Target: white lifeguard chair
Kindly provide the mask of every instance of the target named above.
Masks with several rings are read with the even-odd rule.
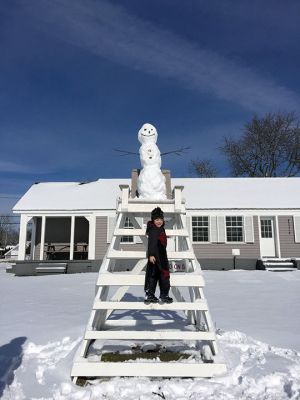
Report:
[[[71,373],[74,383],[80,378],[94,378],[118,376],[179,377],[212,377],[226,372],[226,365],[219,359],[215,329],[203,291],[204,281],[199,264],[195,256],[185,221],[185,203],[182,197],[183,186],[174,186],[172,198],[164,201],[148,201],[130,198],[129,186],[120,184],[121,194],[116,211],[116,223],[111,242],[102,263],[96,285],[96,293],[91,313],[81,347],[75,359]],[[161,207],[167,219],[171,221],[171,228],[166,230],[166,235],[171,238],[175,238],[175,250],[168,250],[168,258],[173,265],[179,262],[183,269],[170,274],[171,291],[175,301],[171,304],[144,304],[142,298],[126,297],[130,287],[140,287],[142,294],[145,275],[147,239],[145,235],[145,229],[141,224],[141,217],[149,219],[152,208]],[[132,343],[178,343],[193,342],[199,355],[184,360],[180,358],[174,362],[162,361],[157,357],[151,360],[141,357],[120,361],[117,356],[114,360],[104,361],[105,352],[96,353],[89,350],[99,341],[103,349],[106,343],[126,343],[126,340],[132,347]],[[120,244],[122,236],[135,236],[140,238],[145,247],[145,251],[122,250]],[[180,313],[180,323],[173,318],[156,318],[161,312],[169,315]],[[130,218],[133,229],[123,229],[126,218]],[[121,271],[116,266],[121,264],[126,261],[127,270]],[[125,310],[132,318],[123,318]],[[135,260],[129,269],[128,260]]]

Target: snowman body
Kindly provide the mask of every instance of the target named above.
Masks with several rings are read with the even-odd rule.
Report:
[[[142,169],[139,175],[137,185],[140,199],[161,200],[166,200],[166,189],[165,178],[161,171],[161,157],[159,149],[156,144],[157,138],[157,132],[154,126],[150,124],[144,124],[138,134],[138,138],[141,144],[139,151]]]

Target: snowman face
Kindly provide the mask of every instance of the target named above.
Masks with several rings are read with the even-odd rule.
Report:
[[[143,167],[152,165],[156,165],[160,167],[161,163],[161,159],[159,150],[155,144],[150,143],[146,145],[142,145],[140,149],[140,155],[141,163]]]
[[[156,128],[152,125],[148,123],[145,123],[141,128],[138,133],[138,139],[141,144],[156,143],[158,134]]]

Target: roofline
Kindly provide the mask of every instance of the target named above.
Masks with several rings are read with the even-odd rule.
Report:
[[[13,210],[13,213],[17,214],[26,213],[69,213],[76,212],[85,213],[98,212],[113,211],[117,210],[114,208],[105,208],[101,209],[46,209],[33,209]],[[300,211],[300,207],[298,208],[229,208],[225,207],[221,208],[192,208],[186,207],[186,211],[296,211],[296,212]]]

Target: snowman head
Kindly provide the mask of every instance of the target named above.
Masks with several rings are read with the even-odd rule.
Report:
[[[138,139],[141,144],[156,143],[158,134],[156,128],[152,125],[148,123],[145,123],[141,128],[138,133]]]

